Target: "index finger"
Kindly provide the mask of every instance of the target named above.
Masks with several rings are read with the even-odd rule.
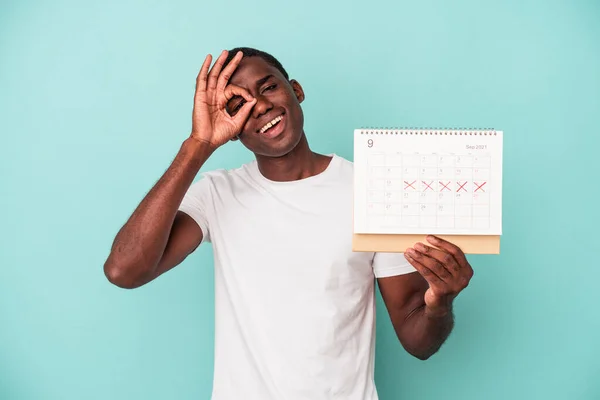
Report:
[[[463,266],[457,258],[450,253],[442,249],[431,246],[428,246],[420,242],[417,242],[414,247],[418,252],[422,254],[425,259],[430,258],[436,261],[445,269],[452,275],[455,275],[459,270]]]
[[[453,255],[457,262],[462,266],[469,265],[463,252],[460,248],[453,244],[443,239],[433,235],[427,235],[427,241],[432,244],[444,250]]]
[[[231,100],[234,96],[239,96],[243,98],[247,101],[251,101],[254,99],[248,90],[239,86],[231,84],[224,89],[223,94],[225,100],[227,101]]]
[[[217,89],[218,92],[223,92],[233,73],[239,64],[243,56],[243,51],[238,51],[234,57],[224,69],[223,69],[218,78]]]

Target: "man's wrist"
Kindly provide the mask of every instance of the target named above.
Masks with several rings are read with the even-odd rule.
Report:
[[[206,141],[200,140],[190,136],[184,141],[182,145],[182,149],[187,155],[193,159],[198,160],[202,162],[206,161],[212,154],[216,149],[212,144]]]

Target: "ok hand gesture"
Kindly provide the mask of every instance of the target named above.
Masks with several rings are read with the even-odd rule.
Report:
[[[207,143],[214,149],[234,138],[240,133],[256,101],[246,89],[227,83],[243,57],[243,52],[238,52],[228,65],[222,70],[228,51],[223,51],[209,72],[209,68],[213,57],[209,54],[206,58],[197,77],[192,120],[192,129],[191,136],[195,139]],[[232,118],[226,110],[226,104],[234,96],[244,97],[245,103]]]

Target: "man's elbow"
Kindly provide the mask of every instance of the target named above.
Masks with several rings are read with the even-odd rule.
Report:
[[[423,346],[415,345],[417,344],[411,346],[406,343],[402,343],[404,348],[409,354],[418,359],[422,361],[425,361],[431,358],[435,354],[436,354],[439,348],[430,348],[432,347],[427,348]]]
[[[435,354],[435,352],[425,353],[427,352],[420,352],[412,351],[414,352],[409,351],[410,354],[416,358],[422,361],[425,361]]]
[[[104,274],[109,282],[118,287],[125,289],[132,289],[137,288],[143,285],[143,282],[138,275],[134,273],[135,268],[129,268],[113,261],[109,258],[104,264]]]

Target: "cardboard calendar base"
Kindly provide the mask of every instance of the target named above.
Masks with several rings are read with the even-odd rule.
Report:
[[[412,247],[415,243],[420,242],[427,244],[426,235],[388,234],[353,234],[352,249],[358,252],[404,252],[408,247]],[[435,235],[458,246],[466,254],[500,254],[500,236],[462,235]]]

